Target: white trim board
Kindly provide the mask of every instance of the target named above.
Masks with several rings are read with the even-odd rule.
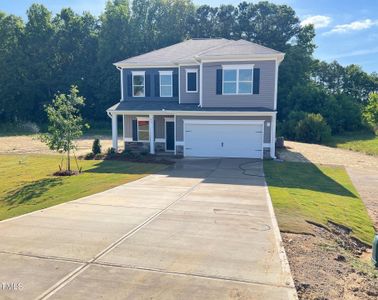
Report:
[[[275,62],[275,73],[274,90],[274,110],[278,109],[277,108],[277,102],[278,86],[278,77],[279,67],[279,63],[277,59]]]
[[[267,116],[271,117],[276,115],[277,113],[276,111],[246,112],[237,111],[233,112],[217,111],[167,111],[163,110],[155,111],[138,111],[122,110],[118,111],[110,110],[106,111],[111,114],[122,115],[145,115],[149,114],[160,115],[167,115],[190,116],[253,116]]]

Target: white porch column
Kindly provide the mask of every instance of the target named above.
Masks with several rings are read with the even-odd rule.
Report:
[[[118,151],[118,141],[117,124],[117,116],[114,112],[112,115],[112,148],[116,151]]]
[[[155,147],[154,126],[154,115],[149,115],[149,134],[150,150],[150,154],[155,154]]]
[[[272,117],[271,122],[271,138],[270,155],[272,159],[276,158],[275,154],[275,150],[276,134],[276,115],[275,113]]]

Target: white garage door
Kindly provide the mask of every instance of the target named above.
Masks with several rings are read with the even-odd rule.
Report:
[[[231,121],[227,120],[223,121],[199,120],[184,120],[184,156],[211,157],[235,157],[258,158],[262,158],[263,152],[263,123],[258,121]]]

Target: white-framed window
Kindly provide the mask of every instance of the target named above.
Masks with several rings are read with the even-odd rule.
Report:
[[[186,69],[186,92],[189,93],[197,93],[198,91],[198,70],[196,69]]]
[[[145,95],[145,71],[132,71],[132,92],[133,97],[144,97]]]
[[[143,142],[148,142],[149,140],[149,118],[142,118],[138,117],[137,120],[137,137],[138,141]]]
[[[222,85],[222,94],[229,95],[247,95],[253,93],[253,65],[222,65],[223,73],[223,77],[222,75],[223,80]]]
[[[159,71],[160,83],[160,97],[172,97],[173,93],[173,84],[172,71]]]

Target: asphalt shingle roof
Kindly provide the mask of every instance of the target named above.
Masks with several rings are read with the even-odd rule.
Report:
[[[181,63],[196,63],[196,59],[206,58],[210,56],[239,55],[273,55],[284,54],[278,51],[259,45],[255,43],[243,40],[229,40],[221,38],[223,39],[192,39],[147,53],[120,61],[114,64],[117,66],[128,65],[138,66],[136,65],[173,65]]]
[[[153,99],[149,100],[128,100],[122,101],[116,104],[107,110],[112,111],[157,111],[192,111],[194,112],[207,111],[211,112],[212,111],[220,112],[225,111],[248,112],[263,111],[265,112],[274,110],[262,107],[246,108],[248,107],[199,107],[199,105],[194,103],[192,104],[180,104],[176,101],[170,100],[160,100]]]

